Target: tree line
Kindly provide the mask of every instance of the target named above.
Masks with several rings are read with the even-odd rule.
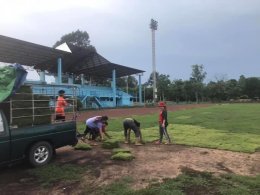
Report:
[[[204,70],[203,65],[199,65],[195,64],[197,65],[192,65],[192,71],[191,76],[189,80],[176,79],[171,81],[169,75],[162,74],[156,73],[158,96],[158,100],[165,100],[179,102],[203,102],[207,101],[216,102],[228,101],[244,99],[259,100],[260,94],[260,78],[254,77],[245,78],[242,74],[238,80],[234,79],[218,79],[215,81],[211,81],[207,83],[204,83],[207,74]],[[152,73],[148,80],[143,86],[145,90],[145,100],[153,100],[153,91],[152,86],[153,82]]]
[[[207,83],[204,82],[207,74],[204,70],[204,66],[196,64],[197,65],[192,65],[192,70],[190,79],[188,80],[177,79],[171,80],[169,75],[163,74],[156,72],[157,94],[157,99],[165,101],[184,102],[188,103],[191,102],[215,102],[248,100],[255,100],[259,101],[260,95],[260,77],[249,77],[247,78],[242,74],[238,80],[234,79],[227,79],[223,78],[214,80]],[[138,101],[138,82],[135,77],[131,76],[117,79],[117,86],[121,89],[129,93],[133,96],[136,97],[136,101]],[[153,74],[151,73],[149,78],[142,86],[142,94],[143,98],[142,101],[149,102],[153,102]]]

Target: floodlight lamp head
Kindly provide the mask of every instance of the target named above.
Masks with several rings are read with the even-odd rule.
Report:
[[[157,30],[158,24],[158,22],[153,19],[151,19],[150,28],[153,30]]]

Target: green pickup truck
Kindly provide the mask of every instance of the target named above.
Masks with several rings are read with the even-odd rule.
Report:
[[[75,121],[56,123],[57,124],[42,125],[30,127],[16,128],[9,128],[4,112],[0,109],[0,165],[11,164],[19,160],[28,159],[31,165],[35,167],[45,165],[51,160],[54,153],[57,148],[68,145],[74,145],[77,143],[76,130],[76,123]]]
[[[56,101],[55,99],[57,90],[53,87],[53,95],[46,96],[39,94],[34,94],[31,86],[27,86],[23,85],[27,74],[26,70],[19,64],[0,64],[0,165],[8,165],[23,159],[28,159],[31,165],[36,167],[45,165],[50,161],[57,148],[69,145],[74,145],[77,143],[76,130],[76,123],[75,119],[63,121],[55,121],[54,118],[55,114],[50,106],[51,99]],[[73,97],[71,102],[75,103],[75,97]],[[75,106],[73,105],[72,107],[74,111]],[[74,112],[70,115],[74,116]],[[44,87],[40,90],[43,91]]]

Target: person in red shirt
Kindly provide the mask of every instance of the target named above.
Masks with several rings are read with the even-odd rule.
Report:
[[[64,109],[67,105],[68,104],[64,98],[65,92],[64,90],[60,90],[59,93],[59,95],[56,102],[56,106],[55,111],[56,115],[55,120],[58,121],[65,121],[65,111]]]
[[[157,144],[161,144],[162,143],[163,135],[164,135],[167,141],[166,144],[170,144],[171,142],[171,140],[168,134],[167,129],[168,124],[167,115],[167,111],[166,104],[163,102],[159,102],[158,105],[160,107],[159,122],[159,134],[160,136],[159,140],[155,143]]]

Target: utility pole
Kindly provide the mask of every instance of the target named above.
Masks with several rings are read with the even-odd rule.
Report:
[[[151,19],[150,27],[152,32],[152,59],[153,75],[153,103],[156,103],[157,101],[157,95],[156,78],[156,68],[155,51],[155,30],[157,30],[158,24],[158,22],[153,19]]]

